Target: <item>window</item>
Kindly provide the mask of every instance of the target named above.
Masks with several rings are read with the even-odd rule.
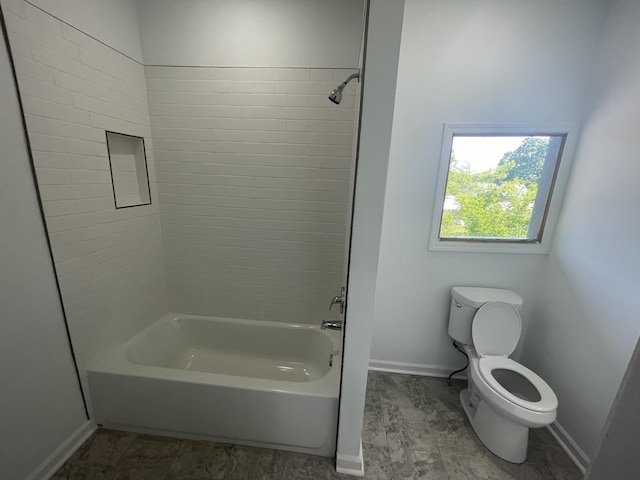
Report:
[[[546,239],[557,214],[559,191],[564,184],[568,164],[567,153],[574,136],[570,125],[524,126],[463,126],[446,125],[432,231],[431,250],[444,250],[546,253]]]

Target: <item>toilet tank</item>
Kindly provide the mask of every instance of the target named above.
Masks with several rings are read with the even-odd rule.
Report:
[[[478,309],[485,303],[498,301],[508,303],[520,310],[523,301],[519,294],[510,290],[492,288],[476,287],[453,287],[451,291],[451,303],[448,329],[448,333],[451,338],[462,344],[473,345],[472,332],[472,321]]]

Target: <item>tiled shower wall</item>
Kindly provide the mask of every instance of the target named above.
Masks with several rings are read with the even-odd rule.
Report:
[[[355,84],[348,87],[340,107],[328,102],[327,93],[354,71],[345,69],[145,67],[22,0],[2,0],[18,77],[45,215],[73,342],[82,375],[90,361],[100,356],[109,346],[133,334],[167,311],[280,321],[313,322],[338,316],[328,312],[329,299],[344,285],[345,247],[353,153]],[[145,137],[152,205],[115,210],[104,130]]]
[[[170,306],[173,311],[254,319],[315,323],[338,314],[328,312],[329,301],[344,283],[344,259],[355,114],[355,85],[348,85],[340,107],[328,101],[328,93],[354,70],[334,69],[145,67],[149,105],[154,143]]]
[[[166,288],[157,192],[151,143],[144,71],[141,65],[27,3],[17,0],[3,0],[2,4],[8,28],[45,216],[73,343],[82,375],[88,362],[97,357],[110,345],[133,334],[167,311]],[[105,130],[145,137],[151,185],[152,205],[115,210],[105,138]]]

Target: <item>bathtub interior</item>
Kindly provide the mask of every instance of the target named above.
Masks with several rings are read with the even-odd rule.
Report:
[[[254,322],[226,319],[218,319],[213,327],[210,319],[187,317],[171,317],[153,326],[133,340],[126,350],[127,360],[133,364],[183,370],[295,382],[313,382],[323,377],[330,371],[333,356],[339,354],[331,338],[315,328],[303,325],[281,325],[270,322],[264,325]]]

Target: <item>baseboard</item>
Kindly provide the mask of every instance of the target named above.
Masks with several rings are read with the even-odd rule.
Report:
[[[88,420],[75,431],[57,448],[46,458],[42,464],[35,469],[25,480],[45,480],[50,478],[62,465],[84,442],[97,428],[95,424]]]
[[[357,456],[337,454],[336,457],[336,471],[341,474],[346,474],[364,478],[364,462],[363,457],[362,442],[360,442],[359,455]]]
[[[550,432],[577,467],[584,474],[590,462],[589,458],[586,454],[573,439],[565,429],[556,421],[547,427]]]
[[[434,377],[447,378],[451,372],[458,368],[442,365],[416,364],[412,363],[389,361],[377,360],[369,360],[369,370],[393,373],[407,374]],[[467,379],[466,375],[463,371],[462,373],[455,374],[453,378],[460,379]]]

